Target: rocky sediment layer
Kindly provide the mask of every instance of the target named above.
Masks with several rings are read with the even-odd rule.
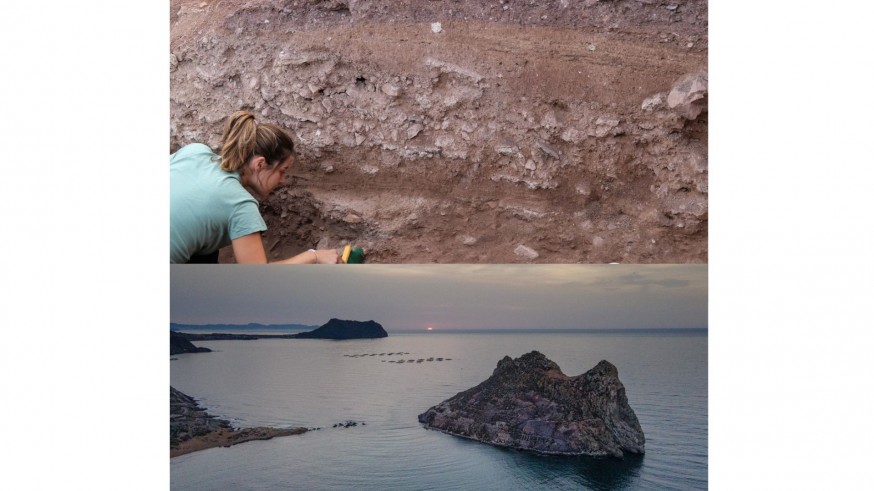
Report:
[[[499,362],[492,376],[482,383],[429,409],[417,418],[425,427],[495,445],[533,451],[540,453],[623,457],[624,453],[644,454],[645,437],[635,414],[630,407],[616,367],[607,361],[602,361],[586,373],[573,377],[564,375],[556,364],[537,351],[533,351],[514,360],[507,356]]]
[[[275,428],[263,427],[236,429],[232,427],[229,421],[217,418],[208,414],[205,409],[201,408],[193,398],[170,386],[170,444],[171,458],[188,453],[218,446],[227,447],[237,444],[257,440],[267,440],[275,437],[300,434],[306,432],[308,428]]]
[[[470,1],[462,2],[351,0],[307,2],[171,0],[170,7],[170,152],[195,141],[218,148],[224,117],[241,108],[290,130],[299,144],[292,182],[261,204],[269,228],[264,237],[270,259],[284,257],[314,247],[336,247],[347,241],[366,248],[369,262],[535,263],[604,262],[663,263],[706,262],[708,217],[707,0],[681,0],[665,3],[640,0],[521,2]],[[222,251],[222,262],[234,259],[230,251]]]

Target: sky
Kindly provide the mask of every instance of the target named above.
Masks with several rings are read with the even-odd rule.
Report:
[[[707,328],[707,265],[360,265],[312,266],[226,266],[220,267],[173,265],[171,269],[170,295],[171,322],[187,324],[297,324],[320,325],[332,318],[379,322],[386,330],[524,328],[577,329]]]

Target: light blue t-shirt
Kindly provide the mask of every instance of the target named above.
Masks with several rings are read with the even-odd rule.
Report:
[[[242,185],[239,173],[223,171],[220,167],[218,158],[206,145],[195,143],[183,147],[170,157],[170,263],[187,263],[191,256],[211,253],[230,244],[232,240],[252,233],[265,231],[267,226],[260,214],[257,201]]]

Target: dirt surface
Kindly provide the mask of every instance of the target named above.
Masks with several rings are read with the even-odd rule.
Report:
[[[171,2],[170,107],[170,152],[195,141],[218,148],[224,117],[242,108],[290,130],[300,153],[289,183],[261,204],[268,227],[264,242],[272,259],[287,257],[311,247],[336,247],[349,241],[366,249],[368,263],[604,263],[679,263],[707,261],[707,1],[662,2],[650,0],[524,2],[520,1],[305,1],[193,2],[175,0]],[[222,251],[222,262],[233,261],[229,251]]]

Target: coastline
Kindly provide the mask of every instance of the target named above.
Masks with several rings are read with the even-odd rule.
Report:
[[[178,456],[215,447],[228,447],[245,442],[271,439],[275,437],[298,435],[309,431],[305,427],[285,428],[255,427],[257,428],[227,429],[220,429],[179,442],[176,446],[171,446],[170,453],[171,459]]]
[[[215,447],[226,447],[251,441],[271,439],[275,437],[294,435],[305,433],[309,429],[301,427],[283,428],[265,427],[243,428],[233,428],[229,421],[208,414],[206,410],[198,405],[195,399],[170,386],[170,458]]]

